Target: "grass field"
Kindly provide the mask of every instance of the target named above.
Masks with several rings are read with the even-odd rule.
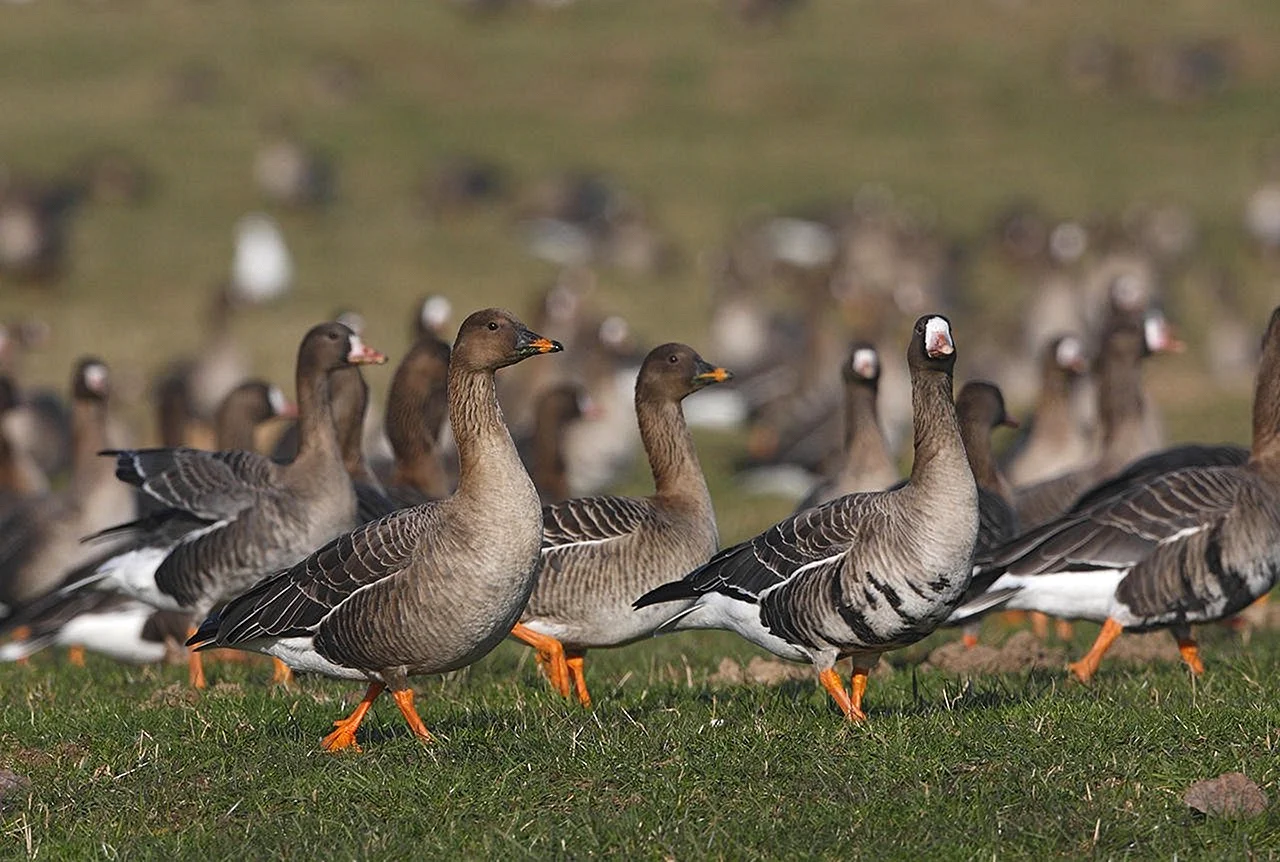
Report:
[[[509,205],[435,223],[414,214],[413,184],[440,156],[467,151],[499,160],[523,190],[547,174],[583,166],[607,171],[636,193],[681,250],[679,266],[661,277],[602,272],[599,303],[627,316],[644,342],[703,339],[710,295],[699,259],[754,207],[795,208],[881,182],[937,219],[966,252],[965,285],[974,307],[998,317],[1027,292],[983,242],[991,216],[1011,198],[1028,194],[1062,217],[1117,212],[1139,200],[1180,202],[1198,216],[1201,242],[1193,258],[1169,274],[1169,312],[1198,347],[1211,311],[1193,276],[1220,266],[1241,280],[1247,308],[1259,321],[1280,296],[1280,277],[1248,247],[1239,225],[1262,143],[1279,133],[1280,5],[1262,0],[1043,3],[811,0],[778,32],[733,24],[714,0],[583,1],[567,8],[471,18],[442,3],[157,2],[0,4],[0,163],[15,171],[54,175],[85,151],[110,145],[139,154],[155,173],[156,193],[138,207],[91,204],[75,220],[69,276],[51,291],[0,283],[0,319],[36,313],[53,324],[52,342],[28,368],[32,382],[64,387],[73,356],[100,353],[125,382],[118,407],[144,441],[152,433],[142,394],[152,371],[198,342],[203,291],[228,273],[234,220],[261,205],[249,167],[263,120],[280,112],[339,164],[339,197],[324,213],[279,213],[299,270],[295,293],[237,326],[259,372],[286,382],[300,334],[339,307],[357,306],[369,319],[368,341],[398,358],[412,301],[427,290],[451,296],[460,312],[498,302],[520,311],[555,272],[519,248]],[[1211,631],[1203,680],[1174,665],[1105,666],[1092,689],[1069,683],[1058,669],[967,677],[911,668],[949,634],[894,658],[895,672],[872,682],[866,726],[845,726],[812,681],[734,686],[710,681],[725,656],[746,662],[753,650],[731,636],[676,636],[590,659],[597,708],[588,714],[548,694],[527,654],[510,645],[456,678],[419,680],[420,709],[440,743],[425,749],[410,738],[390,702],[378,704],[363,730],[364,755],[323,756],[317,741],[361,694],[351,686],[308,678],[292,691],[268,690],[263,667],[216,665],[210,692],[189,699],[178,668],[125,669],[92,657],[84,670],[44,655],[27,668],[0,667],[0,767],[28,777],[31,788],[0,800],[0,858],[680,858],[1274,858],[1280,855],[1280,636],[1263,631],[1248,646]],[[1248,440],[1248,394],[1212,391],[1196,351],[1152,368],[1149,379],[1175,440]],[[1187,102],[1158,98],[1141,84],[1144,59],[1173,41],[1204,37],[1230,41],[1231,71],[1221,92]],[[729,476],[741,435],[698,434],[725,542],[741,540],[788,512],[789,501],[743,498]],[[1191,781],[1242,769],[1274,800],[1269,812],[1251,820],[1200,819],[1179,800]],[[1060,72],[1070,38],[1104,34],[1133,53],[1137,72],[1117,90],[1080,92]],[[193,66],[212,71],[213,94],[202,104],[173,104],[173,78]],[[353,94],[335,101],[316,90],[317,68],[336,62],[357,70]],[[960,314],[957,341],[1008,337]],[[1078,655],[1093,633],[1083,625],[1072,650]],[[391,373],[368,375],[379,397]],[[621,490],[645,489],[639,470]]]

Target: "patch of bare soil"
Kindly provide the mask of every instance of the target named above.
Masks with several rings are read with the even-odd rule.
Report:
[[[954,641],[937,648],[929,656],[921,670],[935,669],[958,674],[997,673],[1011,673],[1038,668],[1048,668],[1059,669],[1065,666],[1067,659],[1065,650],[1058,646],[1049,646],[1027,631],[1013,633],[999,648],[981,643],[969,649],[959,641]]]
[[[1262,813],[1268,807],[1269,799],[1258,785],[1241,772],[1223,773],[1216,778],[1199,781],[1189,786],[1183,795],[1184,802],[1192,809],[1202,814],[1223,817],[1251,817]]]
[[[715,686],[730,686],[748,684],[775,686],[794,680],[816,680],[816,673],[811,665],[766,658],[757,656],[752,658],[745,666],[727,657],[722,660],[716,672],[707,677],[708,684]],[[891,665],[882,659],[869,675],[875,679],[894,673]],[[851,671],[847,662],[842,662],[840,668],[842,676],[848,676]]]
[[[6,769],[0,769],[0,811],[4,810],[9,803],[16,803],[30,786],[30,780],[25,776]]]
[[[173,708],[183,706],[190,706],[196,704],[199,698],[199,693],[188,684],[182,683],[173,683],[152,692],[145,702],[147,707],[166,707]]]
[[[1175,663],[1182,661],[1175,639],[1166,631],[1154,631],[1140,634],[1127,633],[1118,639],[1107,653],[1103,661],[1104,669],[1107,662],[1134,665],[1143,665],[1155,662]]]

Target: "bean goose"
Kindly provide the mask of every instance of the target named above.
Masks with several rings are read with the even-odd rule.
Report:
[[[638,599],[636,608],[677,600],[694,602],[667,623],[668,629],[725,628],[784,658],[813,664],[823,686],[849,720],[864,719],[861,703],[868,672],[883,652],[911,644],[933,631],[960,601],[971,578],[971,560],[979,522],[976,484],[967,462],[952,400],[952,374],[956,357],[949,322],[942,316],[924,316],[916,322],[907,355],[912,384],[915,459],[908,482],[897,490],[850,495],[794,515],[752,539],[724,550],[681,580],[659,587]],[[852,697],[846,690],[833,665],[844,656],[853,658]]]
[[[342,454],[330,410],[332,373],[352,365],[385,362],[385,356],[367,347],[349,328],[335,322],[314,326],[301,342],[297,363],[297,394],[301,443],[296,459],[284,466],[256,453],[241,451],[207,452],[189,449],[115,450],[117,477],[141,490],[165,508],[149,518],[149,527],[176,531],[180,538],[116,556],[102,564],[87,582],[140,599],[160,609],[186,611],[202,617],[218,604],[246,589],[265,571],[292,564],[313,549],[356,523],[356,493],[341,460]],[[204,687],[203,671],[197,655],[192,658],[192,685]]]
[[[838,471],[815,487],[797,507],[797,511],[827,502],[847,494],[882,490],[899,481],[898,470],[879,422],[877,403],[881,366],[879,354],[870,342],[855,342],[842,369],[844,384],[844,452]]]
[[[580,420],[589,419],[598,415],[583,386],[577,382],[568,381],[554,385],[539,394],[535,400],[533,426],[531,436],[517,438],[517,448],[544,505],[563,501],[571,497],[566,449],[568,432]]]
[[[1040,610],[1054,615],[1102,622],[1103,628],[1090,651],[1068,667],[1083,683],[1091,680],[1108,648],[1124,630],[1170,629],[1185,661],[1194,674],[1204,670],[1189,625],[1222,619],[1239,611],[1272,588],[1280,575],[1280,311],[1278,307],[1270,317],[1256,381],[1252,428],[1253,439],[1248,461],[1241,466],[1193,466],[1157,475],[1147,481],[1128,484],[1010,542],[993,554],[974,580],[992,591],[1013,590],[1008,607]],[[965,616],[974,609],[963,605],[956,616]]]
[[[1084,347],[1077,337],[1065,334],[1054,339],[1043,350],[1040,369],[1040,388],[1038,398],[1024,438],[1015,443],[1005,470],[1008,479],[1016,486],[1025,486],[1085,466],[1092,450],[1088,433],[1073,408],[1073,391],[1088,367]]]
[[[165,658],[167,649],[182,642],[189,629],[188,614],[178,611],[162,611],[127,596],[87,589],[64,594],[59,590],[19,608],[0,627],[0,634],[14,626],[21,626],[23,636],[0,653],[0,659],[21,660],[53,644],[71,646],[71,663],[83,664],[83,647],[123,661],[146,663]],[[295,408],[277,387],[258,381],[248,381],[230,392],[217,411],[218,448],[252,450],[255,426]],[[96,556],[70,572],[62,579],[64,584],[77,584],[117,553],[144,551],[148,547],[171,547],[181,539],[187,528],[183,522],[161,518],[151,531],[146,518],[109,533],[120,538],[125,547],[103,549],[98,542],[91,546]]]
[[[9,607],[31,600],[55,587],[66,571],[86,559],[96,550],[81,544],[81,537],[99,530],[132,513],[135,505],[130,490],[114,481],[110,465],[95,454],[107,444],[109,377],[107,366],[93,357],[78,362],[72,381],[73,466],[70,484],[59,492],[32,498],[10,512],[0,526],[0,607]]]
[[[542,524],[535,488],[521,464],[497,403],[494,371],[531,356],[561,350],[560,344],[534,334],[507,311],[487,308],[465,319],[454,346],[449,371],[449,412],[459,451],[460,474],[457,492],[445,500],[399,510],[337,538],[292,567],[266,579],[207,619],[188,644],[196,647],[227,646],[274,655],[296,669],[370,683],[361,704],[321,744],[329,751],[353,746],[357,728],[376,697],[387,686],[414,734],[425,741],[431,737],[415,709],[408,677],[450,671],[476,662],[509,634],[527,602],[537,576]]]
[[[672,614],[666,606],[639,612],[630,607],[635,595],[705,563],[717,547],[718,537],[711,498],[680,406],[683,399],[697,390],[732,377],[727,370],[710,365],[685,344],[669,343],[653,349],[644,360],[635,389],[635,407],[640,433],[654,479],[655,494],[643,498],[604,496],[571,499],[543,507],[542,565],[538,583],[512,635],[535,648],[554,685],[567,697],[571,682],[582,705],[591,706],[582,662],[588,648],[621,646],[647,636]]]
[[[450,345],[425,328],[397,367],[388,392],[384,425],[395,458],[387,489],[396,502],[421,502],[432,499],[442,499],[449,494],[451,481],[443,460],[440,444],[448,409],[447,383],[450,354]]]
[[[1152,448],[1145,424],[1147,405],[1142,389],[1141,364],[1148,355],[1182,349],[1179,341],[1173,338],[1162,317],[1151,317],[1144,321],[1120,314],[1114,316],[1104,338],[1096,365],[1098,377],[1098,410],[1101,434],[1101,452],[1093,463],[1050,479],[1014,489],[1014,507],[1023,530],[1031,529],[1065,512],[1080,494]]]

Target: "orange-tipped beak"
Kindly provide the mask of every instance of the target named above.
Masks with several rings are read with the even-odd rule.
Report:
[[[540,337],[530,342],[528,348],[531,353],[543,354],[562,351],[564,347],[558,342],[544,337]]]
[[[722,367],[716,367],[711,370],[699,374],[695,376],[694,380],[698,382],[707,384],[714,383],[721,383],[733,378],[733,373]]]
[[[346,360],[351,364],[359,365],[366,364],[384,364],[387,360],[387,356],[368,346],[357,336],[353,335],[350,340],[350,349]]]

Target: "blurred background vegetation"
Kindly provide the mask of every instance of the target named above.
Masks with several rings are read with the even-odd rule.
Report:
[[[1152,366],[1148,379],[1176,439],[1248,440],[1248,388],[1222,392],[1205,374],[1204,340],[1218,300],[1204,285],[1212,273],[1230,279],[1256,332],[1280,294],[1280,273],[1242,226],[1246,202],[1266,176],[1266,156],[1280,134],[1280,6],[1263,0],[1202,0],[1052,3],[1006,0],[856,2],[740,0],[584,0],[567,4],[410,2],[40,2],[0,4],[0,160],[6,177],[55,182],[110,152],[146,179],[137,197],[90,196],[71,216],[65,270],[41,284],[0,277],[0,319],[39,316],[51,326],[50,339],[24,369],[28,382],[64,388],[74,356],[97,352],[124,378],[120,406],[143,443],[155,437],[145,400],[147,381],[166,362],[200,343],[209,291],[231,271],[233,225],[245,213],[263,209],[278,218],[297,267],[292,293],[237,320],[236,331],[258,373],[289,384],[297,342],[307,326],[348,307],[366,315],[368,341],[397,359],[406,347],[415,300],[429,291],[452,299],[457,320],[474,308],[499,303],[526,315],[558,267],[529,253],[519,221],[548,177],[594,171],[627,190],[670,249],[658,268],[599,267],[595,304],[628,320],[642,345],[682,339],[705,351],[712,297],[707,259],[753,212],[792,212],[851,197],[871,184],[888,192],[954,248],[960,275],[953,309],[959,343],[1016,344],[1018,320],[1035,286],[1000,250],[1000,217],[1018,202],[1054,218],[1120,222],[1137,207],[1173,207],[1193,220],[1193,244],[1165,267],[1164,305],[1193,350]],[[254,179],[254,158],[272,130],[281,128],[322,152],[333,170],[332,196],[324,206],[290,207],[268,201]],[[440,209],[440,165],[463,156],[496,166],[503,193],[474,206]],[[726,541],[759,528],[772,509],[745,511],[713,474]],[[708,472],[725,474],[742,441],[731,433],[709,443]],[[391,376],[376,369],[367,377],[380,398]]]

